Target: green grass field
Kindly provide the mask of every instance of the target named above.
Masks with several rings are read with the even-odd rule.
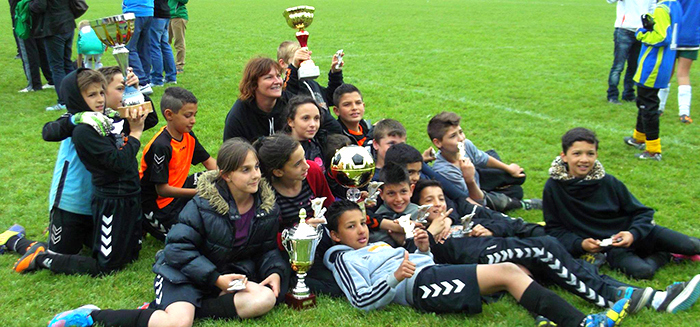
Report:
[[[386,117],[399,119],[409,130],[409,143],[422,150],[430,143],[424,128],[431,116],[445,109],[461,113],[466,136],[482,149],[496,148],[505,162],[517,162],[527,170],[526,197],[540,197],[552,159],[560,152],[560,136],[571,127],[582,126],[596,130],[601,141],[599,156],[607,171],[621,179],[641,201],[657,210],[656,223],[700,237],[698,219],[700,144],[697,137],[700,124],[680,125],[676,116],[676,90],[673,86],[666,113],[661,118],[663,162],[642,162],[632,157],[635,151],[621,142],[633,129],[637,110],[634,104],[611,105],[606,102],[607,77],[612,61],[615,6],[602,1],[562,0],[468,0],[308,1],[225,1],[203,0],[191,2],[187,38],[187,62],[184,74],[178,76],[178,85],[193,91],[200,101],[196,131],[200,140],[213,156],[221,143],[224,117],[238,96],[238,84],[245,61],[256,55],[274,56],[279,42],[293,38],[294,31],[288,27],[281,13],[287,7],[304,4],[316,6],[316,19],[309,29],[309,44],[317,64],[326,72],[334,52],[342,48],[346,53],[345,81],[362,89],[369,119],[376,120]],[[0,231],[17,222],[26,227],[29,238],[40,239],[48,223],[47,200],[58,144],[44,142],[40,135],[43,123],[56,119],[61,113],[44,111],[44,107],[55,104],[56,94],[52,91],[17,94],[26,84],[20,61],[12,59],[15,55],[7,2],[0,2],[0,30],[0,100],[0,181]],[[138,261],[117,274],[101,277],[51,275],[47,270],[24,276],[10,271],[17,257],[12,253],[0,257],[0,326],[44,326],[54,314],[88,303],[105,308],[133,308],[153,298],[151,266],[155,252],[163,245],[148,237]],[[195,326],[230,326],[246,324],[272,326],[388,326],[429,325],[532,326],[535,322],[511,297],[486,307],[479,316],[423,314],[394,304],[384,310],[366,314],[352,308],[345,300],[320,297],[316,309],[298,313],[281,306],[260,319],[242,322],[200,321]],[[698,325],[700,306],[674,316],[647,310],[626,320],[625,325]],[[700,271],[700,265],[685,263],[664,267],[652,281],[640,281],[639,285],[661,288],[676,280],[687,280]],[[91,0],[86,20],[121,13],[120,1]],[[594,306],[555,287],[556,291],[586,313],[598,311]],[[515,212],[530,221],[541,221],[541,212]],[[693,86],[700,90],[700,66],[691,71]],[[700,109],[700,97],[696,91],[692,106],[695,113]],[[602,272],[629,282],[621,274],[604,268]],[[107,66],[115,63],[109,52],[103,58]],[[153,97],[156,104],[164,90],[160,87]],[[157,128],[144,133],[143,140],[149,140]]]

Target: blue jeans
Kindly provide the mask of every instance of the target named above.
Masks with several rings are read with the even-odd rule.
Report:
[[[127,46],[129,53],[129,66],[132,67],[134,72],[139,79],[139,84],[143,86],[144,85],[149,84],[149,75],[151,68],[151,59],[149,47],[150,45],[150,29],[154,18],[152,17],[136,17],[134,24],[134,32]]]
[[[65,76],[74,70],[75,68],[71,59],[72,51],[72,47],[74,32],[72,31],[64,34],[53,35],[43,38],[43,44],[45,47],[48,61],[58,99],[58,104],[65,104],[65,99],[61,99],[61,83]]]
[[[150,48],[150,53],[152,66],[151,75],[151,83],[155,85],[162,85],[164,82],[163,77],[163,73],[165,70],[165,82],[171,82],[176,81],[176,68],[172,49],[168,41],[169,34],[168,31],[169,19],[165,18],[154,18],[150,31],[150,39],[151,43]]]
[[[609,87],[607,91],[607,99],[618,99],[619,94],[618,85],[620,80],[620,76],[627,61],[627,68],[624,79],[624,89],[622,99],[630,101],[635,99],[634,86],[633,78],[637,68],[638,57],[640,52],[641,44],[636,38],[634,32],[620,28],[616,28],[614,34],[614,40],[615,44],[614,53],[614,60],[610,72],[608,81]]]

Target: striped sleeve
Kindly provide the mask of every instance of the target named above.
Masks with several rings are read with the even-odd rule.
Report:
[[[386,278],[380,279],[372,284],[369,278],[369,271],[362,271],[359,269],[366,268],[362,265],[356,265],[346,262],[344,258],[344,253],[339,253],[333,265],[333,273],[336,280],[346,296],[352,305],[357,308],[366,311],[383,308],[392,302],[396,292],[395,288],[397,284],[395,278],[391,284],[388,282],[393,278],[393,274],[389,274]]]
[[[653,18],[655,23],[653,30],[649,31],[640,28],[635,35],[638,40],[651,46],[658,47],[668,45],[671,41],[667,36],[669,32],[669,26],[671,25],[670,8],[664,4],[656,7],[653,14]]]

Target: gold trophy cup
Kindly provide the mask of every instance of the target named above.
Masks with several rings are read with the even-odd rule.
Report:
[[[298,6],[285,9],[283,15],[291,28],[298,29],[296,36],[302,49],[308,50],[307,43],[310,34],[305,29],[313,22],[315,8],[311,6]],[[298,70],[298,75],[300,79],[316,79],[320,74],[319,67],[310,59],[302,62]]]
[[[135,17],[133,13],[127,13],[125,14],[106,17],[91,21],[90,24],[100,40],[106,45],[113,48],[113,54],[122,72],[125,82],[128,73],[129,61],[129,51],[126,47],[133,33]],[[122,118],[129,118],[129,109],[142,106],[144,110],[144,115],[150,113],[153,109],[150,101],[145,101],[144,96],[140,93],[138,89],[132,86],[125,86],[122,102],[123,107],[116,108]]]

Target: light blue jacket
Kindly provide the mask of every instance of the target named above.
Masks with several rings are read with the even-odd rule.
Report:
[[[680,0],[680,4],[683,10],[683,14],[681,26],[678,34],[677,49],[690,50],[697,50],[700,45],[700,1],[696,0]]]
[[[405,248],[394,248],[383,242],[376,242],[357,250],[345,245],[336,245],[330,248],[324,255],[324,263],[329,270],[331,270],[337,283],[353,306],[359,309],[367,311],[383,308],[392,302],[403,305],[410,305],[414,303],[412,298],[414,282],[420,271],[424,268],[435,264],[431,253],[418,252],[409,255],[409,260],[417,265],[413,276],[400,282],[394,277],[394,273],[404,260]]]
[[[123,0],[122,7],[122,13],[134,13],[136,17],[150,17],[154,16],[154,0]]]
[[[49,199],[49,211],[55,206],[65,211],[83,215],[91,215],[91,201],[93,193],[92,177],[78,157],[76,150],[71,138],[67,138],[61,142],[54,170]]]

